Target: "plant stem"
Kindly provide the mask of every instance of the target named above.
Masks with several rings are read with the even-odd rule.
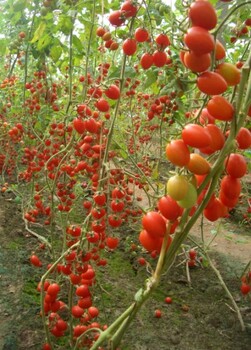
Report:
[[[214,35],[216,36],[217,34],[224,25],[227,20],[233,15],[233,13],[241,7],[247,5],[251,4],[251,1],[246,1],[248,2],[241,3],[239,4],[235,7],[230,10],[232,11],[229,11],[228,15],[224,18],[219,26],[213,34]]]
[[[156,268],[152,276],[147,280],[144,288],[139,289],[135,296],[135,302],[109,327],[103,332],[95,343],[91,348],[91,350],[96,350],[106,341],[110,338],[111,345],[110,349],[112,350],[117,348],[124,334],[128,328],[135,317],[137,313],[142,306],[149,298],[158,285],[162,274],[166,255],[170,232],[171,226],[171,222],[169,222],[166,229],[166,233],[163,239],[161,250],[157,264]]]
[[[225,291],[227,295],[231,301],[236,312],[241,326],[241,330],[244,331],[245,331],[245,325],[240,311],[238,306],[235,301],[232,295],[224,281],[220,273],[220,272],[215,266],[212,261],[207,252],[205,252],[206,257],[212,269],[216,275],[219,280],[221,285]]]

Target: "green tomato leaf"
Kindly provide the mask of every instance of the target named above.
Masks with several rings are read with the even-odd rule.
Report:
[[[73,35],[73,44],[77,49],[81,54],[83,50],[83,46],[81,40],[75,35]]]
[[[61,16],[60,18],[59,25],[58,25],[60,30],[66,35],[69,35],[73,26],[73,24],[71,18],[70,18],[66,16]]]
[[[140,288],[136,293],[134,297],[134,300],[137,302],[141,300],[143,295],[143,288]]]
[[[152,177],[151,175],[152,180],[157,180],[159,176],[158,166],[157,166],[153,169],[152,173]]]
[[[46,28],[46,23],[44,22],[40,22],[40,23],[34,34],[33,39],[32,37],[31,43],[35,43],[37,41],[42,37],[44,32]]]
[[[48,46],[51,42],[52,41],[52,37],[48,34],[45,34],[44,36],[40,38],[38,42],[37,47],[38,50],[42,50]]]
[[[157,81],[158,75],[157,71],[150,71],[146,73],[147,77],[143,87],[143,89],[147,89],[149,87],[154,83]]]
[[[6,52],[6,45],[7,47],[6,43],[6,39],[0,39],[0,56],[4,56]]]
[[[57,45],[55,45],[51,47],[50,52],[50,56],[55,63],[58,61],[62,53],[62,49],[61,46]]]

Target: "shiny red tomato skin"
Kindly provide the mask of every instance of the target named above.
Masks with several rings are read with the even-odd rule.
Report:
[[[184,37],[184,41],[188,48],[192,51],[198,55],[200,55],[212,52],[214,49],[214,40],[212,35],[205,29],[201,27],[195,26],[190,28],[189,28],[187,32]]]
[[[167,60],[167,54],[163,51],[156,50],[153,54],[153,64],[157,67],[162,67],[166,64]]]
[[[143,216],[142,221],[143,228],[153,237],[163,237],[166,231],[166,223],[163,217],[157,212],[152,211],[150,212],[149,212]]]
[[[233,153],[229,155],[225,162],[226,170],[228,174],[235,178],[240,178],[244,176],[246,174],[247,170],[247,164],[245,159],[241,154]]]
[[[236,137],[237,142],[238,144],[238,148],[241,149],[247,149],[251,147],[251,131],[244,127],[241,127]]]
[[[187,124],[182,131],[182,138],[185,144],[192,147],[198,148],[207,147],[210,145],[211,141],[211,137],[209,133],[206,129],[201,126],[197,124]]]
[[[222,179],[221,182],[220,187],[223,192],[225,196],[231,199],[235,199],[235,198],[239,197],[241,190],[241,183],[239,178],[235,178],[229,175],[225,175]]]
[[[145,70],[150,68],[153,64],[153,56],[149,53],[144,53],[141,57],[140,63],[143,69]]]
[[[204,72],[198,77],[197,82],[197,86],[200,91],[208,95],[219,95],[225,92],[226,91],[228,86],[224,78],[219,74],[215,72],[211,72],[207,71],[205,72]]]
[[[211,116],[212,116],[216,119],[223,121],[231,121],[234,115],[234,108],[232,104],[226,99],[222,96],[221,96],[215,95],[217,96],[214,96],[209,100],[207,105],[207,109]]]
[[[217,23],[217,15],[215,10],[211,3],[208,1],[199,0],[192,3],[190,7],[189,12],[188,14],[193,26],[198,26],[203,28],[207,30],[212,30],[210,29],[216,28],[215,27]]]
[[[80,134],[83,134],[84,133],[86,129],[85,124],[85,122],[79,118],[75,118],[73,121],[73,126],[76,131]]]
[[[123,43],[122,48],[125,55],[131,56],[136,52],[137,48],[137,43],[135,39],[127,38],[129,39],[126,39]]]
[[[156,251],[160,252],[162,242],[160,237],[155,238],[151,235],[145,230],[142,230],[139,235],[139,240],[142,246],[149,252]]]
[[[135,32],[134,36],[137,42],[144,42],[148,40],[149,39],[149,35],[148,31],[144,28],[137,28]]]
[[[167,219],[171,221],[175,221],[182,213],[183,209],[179,206],[177,202],[169,196],[167,195],[168,196],[164,196],[158,200],[158,208],[162,215]]]
[[[111,24],[111,25],[116,26],[121,26],[125,21],[125,17],[124,19],[122,11],[118,10],[114,11],[110,14],[110,15],[108,19]]]

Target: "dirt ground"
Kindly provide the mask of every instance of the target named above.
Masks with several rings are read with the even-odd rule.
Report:
[[[141,310],[119,348],[123,350],[251,350],[251,300],[242,297],[239,291],[240,285],[240,278],[245,266],[251,258],[251,236],[250,227],[240,226],[234,221],[228,220],[222,224],[217,235],[211,245],[211,257],[217,267],[221,272],[227,285],[240,309],[247,328],[246,332],[241,331],[239,322],[230,302],[211,269],[205,266],[198,266],[190,270],[191,286],[188,282],[183,256],[178,258],[170,272],[164,276],[160,285],[154,295]],[[19,206],[14,199],[2,194],[0,200],[0,350],[40,350],[43,342],[43,331],[39,311],[39,295],[36,289],[39,278],[39,272],[30,266],[29,257],[37,241],[25,232],[21,217]],[[101,313],[100,322],[109,324],[132,302],[137,289],[143,285],[145,279],[149,276],[144,266],[139,266],[137,262],[138,256],[128,248],[131,242],[137,243],[137,234],[126,230],[119,250],[113,253],[108,265],[97,275],[97,298],[94,303],[99,306]],[[211,241],[218,229],[217,225],[205,222],[204,229],[205,242]],[[199,241],[200,237],[200,227],[198,223],[191,233],[193,239]],[[162,317],[158,319],[153,316],[156,309],[161,309]],[[164,300],[166,296],[172,297],[172,304],[166,304]],[[68,350],[67,345],[59,345],[54,349],[63,350]],[[146,255],[150,263],[154,264],[153,260]],[[187,245],[193,244],[188,240]]]

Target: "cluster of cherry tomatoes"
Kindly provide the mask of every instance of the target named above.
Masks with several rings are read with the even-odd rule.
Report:
[[[251,290],[251,271],[249,271],[244,275],[242,276],[241,281],[241,285],[240,290],[242,294],[243,295],[245,296],[250,294]]]

